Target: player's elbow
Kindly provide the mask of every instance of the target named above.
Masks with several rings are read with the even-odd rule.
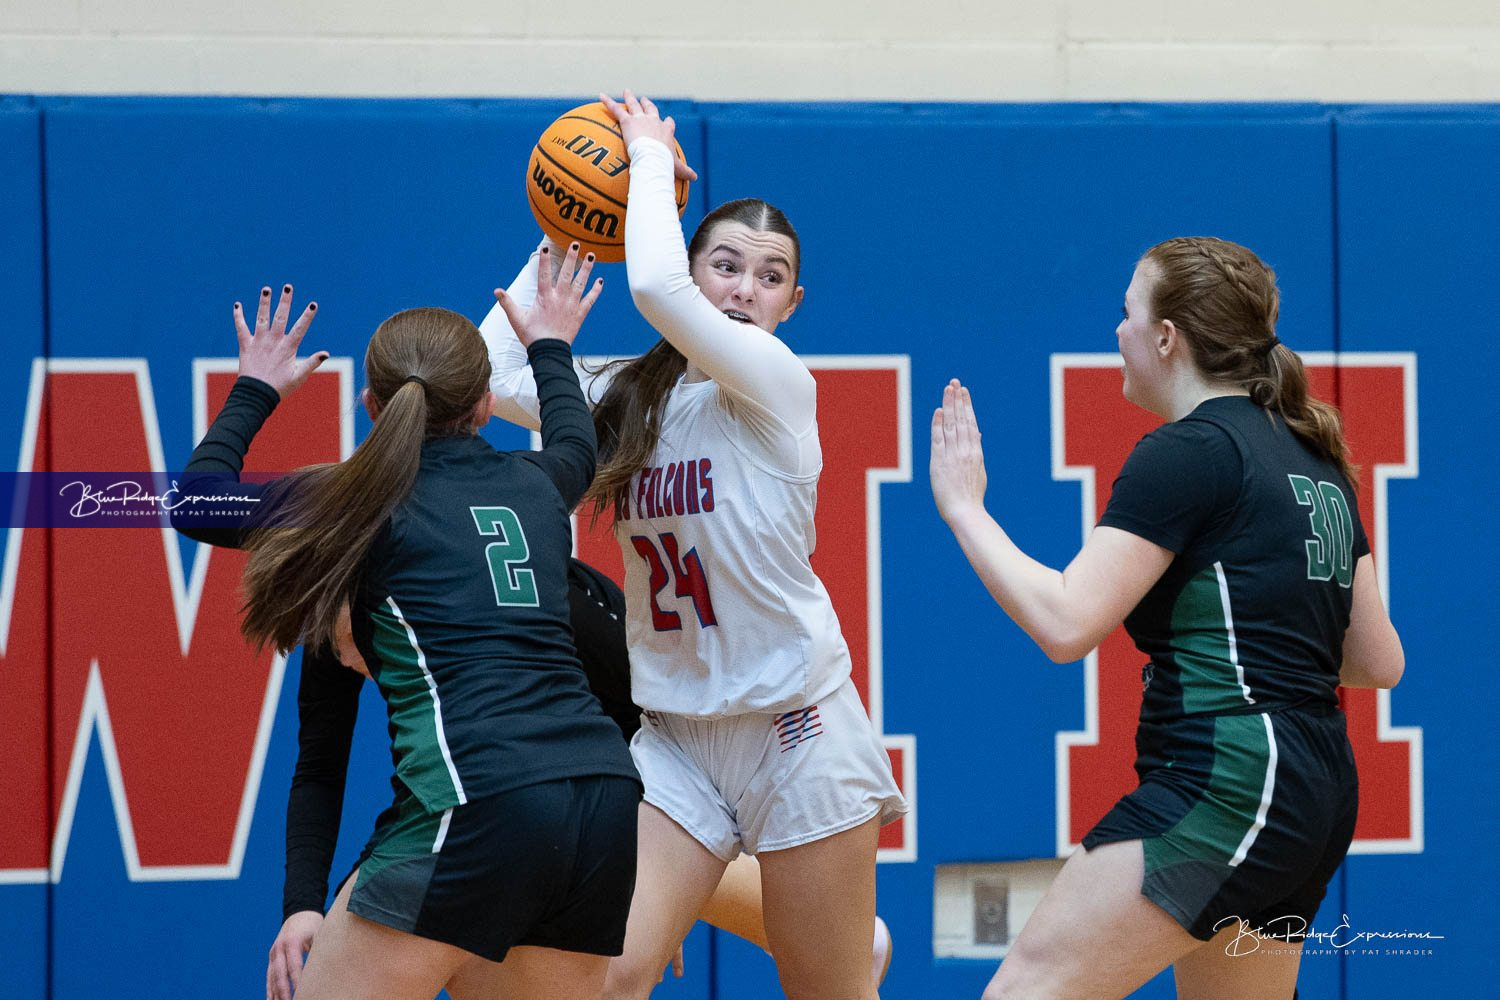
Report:
[[[181,507],[171,509],[168,520],[175,531],[195,541],[204,541],[205,539],[198,536],[194,523],[188,512]]]
[[[579,450],[578,475],[582,487],[578,491],[580,498],[592,483],[597,471],[597,453],[591,441],[586,446]]]
[[[1041,645],[1042,652],[1055,664],[1067,664],[1079,661],[1088,655],[1094,647],[1073,643],[1046,643]]]
[[[491,380],[492,416],[532,430],[539,430],[541,426],[534,390],[529,390],[522,374],[507,374],[497,375]]]
[[[1405,662],[1404,657],[1404,651],[1402,651],[1382,675],[1378,686],[1385,689],[1394,688],[1404,675]]]
[[[194,541],[203,542],[211,542],[207,529],[211,527],[203,511],[189,499],[199,484],[185,480],[173,486],[177,493],[168,514],[170,526],[177,532]]]
[[[1346,687],[1389,689],[1398,684],[1404,674],[1405,662],[1404,649],[1394,628],[1387,623],[1376,641],[1351,643],[1346,639],[1340,673],[1340,683]]]
[[[817,403],[817,385],[815,377],[804,367],[799,364],[798,368],[790,373],[788,377],[791,391],[795,393],[799,407],[805,409],[807,413],[815,415]]]
[[[674,318],[691,299],[696,289],[688,272],[677,274],[651,260],[634,267],[628,259],[627,264],[627,276],[633,303],[644,318],[659,330],[664,325],[675,325]]]
[[[664,307],[668,294],[668,286],[665,273],[661,268],[647,264],[639,266],[631,266],[634,261],[627,261],[627,280],[632,299],[638,309],[644,312],[649,309],[658,309]]]
[[[1032,637],[1044,654],[1054,663],[1063,664],[1075,662],[1084,658],[1097,647],[1098,641],[1081,630],[1063,625],[1053,625],[1032,631]]]
[[[1340,683],[1346,687],[1361,688],[1390,689],[1396,686],[1404,674],[1404,652],[1397,641],[1394,651],[1376,658],[1367,658],[1352,662],[1346,657],[1340,671]]]

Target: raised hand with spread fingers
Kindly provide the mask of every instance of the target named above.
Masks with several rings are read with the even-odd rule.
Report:
[[[262,288],[253,334],[246,324],[243,306],[239,301],[234,304],[234,316],[239,345],[239,375],[256,378],[274,387],[283,399],[295,391],[331,355],[323,350],[305,358],[298,358],[298,349],[317,312],[317,302],[309,303],[289,331],[287,325],[291,308],[293,287],[285,284],[273,314],[271,310],[271,287]]]

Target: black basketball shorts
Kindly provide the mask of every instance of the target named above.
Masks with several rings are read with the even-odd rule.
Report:
[[[517,944],[608,956],[620,955],[635,878],[637,821],[640,785],[624,777],[595,776],[544,782],[481,798],[433,815],[409,793],[383,814],[361,860],[348,904],[349,912],[392,928],[456,946],[498,963]]]
[[[1141,891],[1201,941],[1228,927],[1259,929],[1264,935],[1301,940],[1352,840],[1358,803],[1358,781],[1341,710],[1303,708],[1257,714],[1192,717],[1157,726],[1144,725],[1138,738],[1140,786],[1120,800],[1082,840],[1085,849],[1112,842],[1141,839],[1146,862]]]

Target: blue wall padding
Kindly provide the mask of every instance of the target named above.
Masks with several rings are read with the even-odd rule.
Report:
[[[0,337],[7,359],[0,367],[0,458],[7,470],[16,468],[33,359],[45,355],[41,131],[41,116],[29,101],[0,97],[0,302],[4,303]],[[0,885],[0,939],[9,942],[8,953],[11,957],[7,974],[16,977],[6,987],[27,998],[42,996],[46,987],[49,887],[42,882],[18,885]],[[46,622],[16,618],[9,623],[13,635],[23,629],[42,631]],[[43,816],[47,806],[38,802],[11,803],[3,808],[29,810]],[[39,827],[35,832],[36,847],[45,855],[48,831]],[[9,544],[8,532],[0,532],[0,554]],[[9,496],[0,509],[10,510]]]
[[[1486,843],[1497,800],[1493,717],[1500,700],[1500,675],[1488,667],[1497,591],[1491,569],[1500,558],[1500,539],[1493,525],[1500,480],[1494,458],[1500,451],[1494,383],[1500,371],[1500,253],[1500,193],[1495,184],[1500,156],[1500,114],[1436,109],[1367,109],[1341,116],[1337,126],[1339,291],[1343,348],[1350,351],[1413,351],[1417,352],[1419,476],[1390,483],[1390,607],[1405,644],[1408,672],[1392,696],[1391,724],[1425,727],[1425,851],[1419,855],[1359,856],[1348,861],[1348,917],[1353,932],[1428,932],[1445,940],[1395,939],[1360,942],[1377,954],[1349,957],[1348,997],[1417,995],[1441,980],[1481,993],[1490,979],[1482,933],[1494,899],[1486,888],[1500,883],[1500,862]]]
[[[990,601],[934,512],[926,475],[928,419],[947,377],[963,377],[983,411],[992,511],[1030,553],[1060,567],[1080,545],[1079,485],[1051,480],[1049,356],[1059,352],[1109,352],[1134,260],[1169,235],[1214,234],[1249,245],[1277,270],[1283,297],[1280,336],[1298,351],[1416,351],[1420,376],[1421,478],[1390,486],[1391,606],[1408,648],[1409,675],[1393,697],[1392,723],[1426,727],[1426,851],[1352,859],[1335,882],[1319,922],[1346,909],[1357,929],[1426,929],[1447,936],[1433,957],[1321,956],[1304,961],[1303,996],[1407,996],[1440,979],[1480,993],[1482,947],[1464,937],[1489,911],[1479,887],[1497,882],[1496,860],[1474,831],[1496,812],[1489,719],[1500,700],[1483,639],[1495,613],[1496,410],[1487,385],[1497,375],[1500,108],[1344,109],[1313,105],[671,105],[688,158],[699,170],[684,224],[730,197],[761,196],[783,207],[801,233],[806,304],[780,332],[800,353],[910,355],[913,481],[883,487],[884,730],[918,736],[920,858],[880,868],[880,909],[899,942],[886,996],[977,997],[994,965],[931,959],[933,866],[941,863],[1049,857],[1055,849],[1054,733],[1083,727],[1082,672],[1051,665]],[[309,346],[359,358],[375,324],[403,306],[438,303],[480,318],[538,239],[521,187],[529,148],[550,119],[578,101],[399,101],[19,98],[0,101],[0,277],[12,363],[0,369],[0,453],[16,454],[30,358],[146,357],[170,469],[192,450],[191,360],[234,355],[230,303],[289,280],[322,306]],[[149,997],[256,993],[279,918],[285,795],[295,752],[297,660],[287,670],[240,879],[134,884],[127,879],[98,747],[90,752],[53,919],[55,998]],[[658,994],[690,1000],[776,995],[775,969],[756,949],[699,931],[689,940],[687,977]],[[347,870],[389,794],[383,708],[365,699],[334,876]],[[18,998],[44,993],[46,889],[0,884],[0,933],[11,943]],[[655,338],[630,304],[623,266],[603,266],[606,290],[578,345],[589,354],[639,353]],[[486,435],[503,446],[525,446],[525,433],[494,426]],[[1169,973],[1142,988],[1139,997],[1173,996]]]

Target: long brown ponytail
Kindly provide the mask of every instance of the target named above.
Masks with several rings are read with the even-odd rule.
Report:
[[[686,358],[668,342],[662,339],[642,356],[608,363],[601,372],[613,369],[612,377],[593,414],[599,451],[599,467],[585,498],[594,503],[595,517],[613,505],[618,520],[622,500],[634,475],[650,461],[659,440],[662,404],[686,368]],[[784,212],[762,199],[744,198],[723,203],[703,218],[687,247],[690,262],[707,250],[709,237],[719,223],[738,222],[753,230],[788,236],[793,248],[792,282],[795,286],[800,268],[800,239]]]
[[[1358,472],[1350,462],[1339,412],[1332,405],[1310,396],[1305,368],[1299,356],[1279,341],[1276,330],[1280,302],[1274,272],[1245,246],[1211,237],[1182,237],[1165,241],[1149,249],[1143,258],[1157,269],[1151,305],[1154,320],[1171,320],[1184,335],[1200,372],[1211,379],[1244,387],[1255,404],[1279,414],[1292,432],[1339,468],[1353,486]]]
[[[367,387],[380,409],[368,436],[345,462],[303,468],[289,476],[270,514],[245,540],[250,556],[244,575],[245,602],[242,632],[250,641],[285,651],[302,642],[315,648],[332,645],[339,609],[356,588],[359,568],[377,534],[414,486],[420,464],[422,442],[428,437],[471,430],[466,422],[488,387],[490,371],[487,351],[476,327],[467,318],[445,309],[421,308],[402,311],[383,322],[370,341],[365,360]]]

